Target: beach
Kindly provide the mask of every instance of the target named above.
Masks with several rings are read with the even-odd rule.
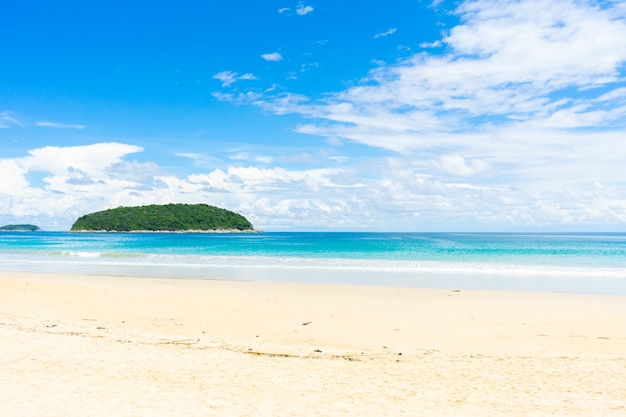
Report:
[[[622,296],[443,289],[396,288],[376,286],[176,279],[0,272],[0,415],[17,416],[498,416],[626,416],[626,297]]]

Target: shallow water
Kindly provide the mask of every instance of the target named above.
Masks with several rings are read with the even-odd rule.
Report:
[[[45,272],[162,277],[197,279],[230,279],[264,281],[315,282],[414,287],[545,291],[626,295],[626,234],[504,234],[440,233],[278,233],[244,234],[126,233],[0,232],[0,269],[7,271]]]

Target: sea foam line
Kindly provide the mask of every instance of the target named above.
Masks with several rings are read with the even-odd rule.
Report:
[[[46,264],[63,265],[83,265],[88,264],[94,267],[128,267],[132,269],[144,267],[159,267],[197,269],[207,268],[252,270],[256,269],[268,271],[275,270],[343,272],[378,272],[424,274],[485,275],[520,277],[548,276],[557,277],[593,277],[626,278],[626,268],[618,267],[605,267],[504,263],[488,262],[423,261],[385,260],[377,259],[311,258],[250,256],[208,256],[141,254],[112,254],[93,252],[68,251],[63,253],[63,257],[53,256],[18,256],[13,262],[42,266]],[[4,261],[12,262],[3,255]]]

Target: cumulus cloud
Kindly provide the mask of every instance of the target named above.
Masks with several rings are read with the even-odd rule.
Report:
[[[31,221],[48,228],[52,224],[68,228],[77,216],[89,212],[117,206],[175,202],[206,202],[242,212],[256,221],[258,226],[283,223],[283,227],[295,224],[301,209],[306,206],[312,215],[317,216],[319,222],[329,222],[333,213],[332,207],[343,207],[344,190],[362,188],[364,184],[346,177],[345,169],[327,168],[292,170],[279,167],[229,166],[225,169],[198,167],[195,172],[187,175],[175,175],[165,172],[153,162],[139,162],[127,159],[130,155],[143,151],[142,147],[118,143],[98,143],[93,145],[64,147],[50,146],[30,150],[24,157],[0,159],[0,175],[12,181],[0,181],[0,221]],[[245,154],[241,153],[233,155],[236,160],[267,164],[272,162],[272,158],[261,155]],[[267,211],[245,211],[260,200],[267,201]],[[268,218],[280,214],[275,207],[282,207],[282,212],[290,208],[289,219]],[[185,157],[200,158],[198,155],[180,154]],[[32,181],[34,173],[42,181]],[[302,217],[297,223],[307,221]],[[320,217],[323,212],[325,220]]]
[[[0,177],[6,180],[0,181],[0,194],[16,196],[20,195],[21,191],[28,187],[28,182],[25,177],[28,170],[21,166],[18,160],[6,159],[0,159]],[[9,181],[5,179],[12,179]]]
[[[63,176],[67,174],[70,168],[86,173],[94,178],[100,179],[106,175],[106,170],[113,165],[122,161],[123,157],[129,154],[143,151],[143,148],[137,146],[118,143],[98,143],[93,145],[81,146],[62,147],[54,146],[48,146],[29,151],[29,156],[20,160],[21,165],[27,170],[31,170],[47,172],[57,176]]]
[[[262,54],[261,56],[264,60],[269,61],[274,61],[272,62],[280,61],[283,59],[282,55],[278,52],[272,52],[274,53],[270,53]]]
[[[124,158],[130,154],[143,151],[141,147],[116,143],[100,143],[86,146],[63,147],[49,146],[31,150],[24,157],[0,159],[0,174],[4,178],[11,178],[11,181],[3,181],[0,190],[3,215],[18,218],[26,216],[38,217],[45,225],[48,218],[57,221],[67,221],[68,216],[76,216],[81,210],[86,210],[120,193],[124,194],[134,187],[140,187],[138,183],[130,179],[132,170],[125,166]],[[41,183],[32,183],[31,179],[34,173],[42,177]],[[135,169],[142,169],[142,164],[136,164]],[[117,169],[122,169],[118,174]]]
[[[87,212],[125,205],[159,204],[173,202],[208,203],[238,211],[247,216],[257,227],[268,230],[295,229],[306,230],[343,229],[400,230],[447,230],[472,229],[481,224],[503,227],[543,227],[556,224],[620,223],[626,221],[626,190],[615,177],[621,168],[616,164],[606,167],[607,175],[600,180],[586,180],[575,187],[549,186],[529,189],[518,183],[477,184],[472,178],[489,174],[492,169],[486,161],[450,154],[426,161],[401,155],[352,163],[346,158],[332,168],[290,169],[279,166],[256,165],[260,156],[251,152],[234,154],[237,164],[245,160],[246,167],[227,163],[223,169],[215,167],[217,160],[202,158],[206,165],[197,167],[187,174],[168,172],[152,162],[140,162],[128,159],[132,154],[143,151],[141,147],[115,143],[103,143],[77,147],[45,147],[32,150],[22,157],[0,159],[0,176],[12,180],[0,182],[0,207],[4,222],[27,221],[47,227],[54,225],[67,230],[76,217]],[[42,181],[33,181],[32,174],[40,174]],[[184,154],[197,159],[202,156]],[[548,180],[555,176],[545,175]]]
[[[445,173],[455,176],[472,176],[487,171],[490,167],[486,162],[479,160],[466,161],[462,156],[456,155],[441,155],[438,161],[433,163]]]

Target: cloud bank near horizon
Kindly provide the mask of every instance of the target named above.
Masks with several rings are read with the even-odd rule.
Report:
[[[29,220],[49,230],[66,230],[77,217],[85,213],[113,207],[176,202],[193,203],[203,202],[235,210],[247,216],[257,228],[268,230],[474,230],[494,224],[497,231],[519,228],[543,228],[598,224],[611,225],[626,221],[626,196],[622,187],[594,182],[589,189],[572,188],[530,191],[508,185],[480,185],[470,182],[422,173],[416,163],[401,157],[389,157],[367,162],[364,166],[347,165],[337,168],[289,169],[277,167],[230,165],[226,168],[207,169],[197,168],[197,172],[183,176],[170,174],[153,162],[140,162],[128,158],[143,151],[137,146],[115,143],[101,143],[82,147],[46,147],[33,150],[26,157],[0,159],[0,176],[13,179],[1,185],[2,212],[12,214],[0,217],[5,224],[18,220]],[[455,170],[469,176],[482,169],[471,161],[452,159],[432,162],[433,168],[442,171]],[[396,222],[388,221],[392,215]]]

